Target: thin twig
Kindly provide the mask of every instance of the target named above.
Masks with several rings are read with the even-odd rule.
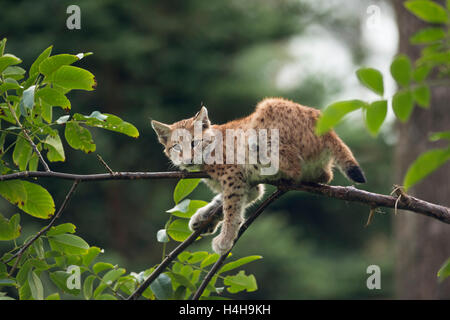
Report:
[[[111,175],[114,175],[114,172],[103,159],[99,154],[96,154],[97,157],[100,162],[107,170]]]
[[[369,214],[368,219],[366,223],[365,227],[368,227],[371,223],[376,210],[376,207],[371,207]]]
[[[239,230],[238,235],[233,244],[233,247],[226,253],[220,256],[220,257],[209,271],[205,277],[197,290],[193,295],[192,300],[198,300],[201,296],[206,287],[213,277],[219,270],[222,265],[236,243],[242,235],[255,220],[270,204],[276,200],[286,192],[285,190],[278,189],[270,195],[266,200],[262,202],[242,225]]]
[[[23,245],[19,251],[7,260],[4,262],[7,263],[11,261],[15,258],[17,258],[12,268],[8,274],[12,275],[16,268],[22,256],[27,249],[39,238],[49,230],[60,216],[63,211],[66,207],[75,190],[79,183],[79,181],[75,180],[72,185],[60,207],[56,214],[53,217],[47,226],[42,229],[27,242]]]

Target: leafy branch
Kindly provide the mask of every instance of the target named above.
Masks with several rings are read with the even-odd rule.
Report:
[[[431,217],[445,223],[450,224],[450,208],[431,203],[408,195],[398,187],[394,191],[394,195],[386,195],[374,193],[358,189],[352,186],[347,187],[308,183],[302,183],[297,185],[277,184],[278,189],[259,205],[241,227],[237,240],[253,222],[266,208],[271,203],[287,191],[302,191],[347,201],[357,202],[368,205],[373,213],[375,208],[383,207],[406,210]],[[0,180],[7,180],[29,178],[52,178],[73,180],[75,186],[78,182],[87,181],[165,179],[189,179],[208,178],[207,174],[200,172],[115,172],[104,174],[90,174],[84,175],[55,172],[22,172],[0,176]],[[204,232],[203,227],[191,234],[171,252],[163,260],[143,282],[127,298],[131,300],[139,298],[148,287],[165,271],[172,261],[197,239]],[[209,282],[220,268],[228,255],[228,252],[217,260],[193,295],[192,299],[198,299]],[[36,238],[32,238],[19,252],[23,252]],[[211,215],[210,219],[222,209],[218,206]],[[74,185],[68,194],[73,194]],[[205,221],[205,228],[209,221]],[[59,215],[63,207],[58,211]]]
[[[347,201],[358,202],[369,205],[371,207],[381,207],[401,209],[429,216],[445,223],[450,223],[450,209],[441,205],[435,204],[410,196],[408,198],[374,193],[359,189],[352,186],[346,187],[312,183],[303,183],[296,185],[288,185],[280,183],[274,185],[286,191],[290,191],[294,190],[307,192]],[[75,174],[50,171],[51,172],[37,171],[25,171],[4,175],[0,175],[0,181],[5,181],[30,178],[53,178],[83,182],[115,180],[137,180],[170,179],[187,179],[210,178],[205,172],[185,172],[181,171],[163,172],[123,172],[88,174]]]

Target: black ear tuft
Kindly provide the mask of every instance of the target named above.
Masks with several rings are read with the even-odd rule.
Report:
[[[360,183],[365,183],[366,181],[365,175],[359,166],[351,166],[346,169],[346,173],[349,178],[355,182]]]

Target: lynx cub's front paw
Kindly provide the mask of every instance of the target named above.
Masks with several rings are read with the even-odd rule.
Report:
[[[234,242],[234,238],[229,237],[229,238],[224,236],[220,234],[214,238],[212,242],[212,247],[214,251],[220,255],[222,255],[228,252],[233,246]]]
[[[208,220],[213,211],[214,211],[215,207],[207,205],[197,210],[195,214],[191,218],[189,222],[189,227],[191,231],[195,231],[202,226],[204,221]],[[218,214],[216,214],[211,223],[208,224],[206,230],[202,235],[203,236],[213,234],[215,233],[221,220],[221,216]]]

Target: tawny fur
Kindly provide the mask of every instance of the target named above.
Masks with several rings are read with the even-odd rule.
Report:
[[[315,134],[315,125],[320,114],[319,110],[307,107],[282,98],[267,98],[260,102],[253,113],[246,117],[220,125],[211,125],[205,106],[193,117],[168,125],[152,120],[152,125],[158,135],[159,140],[165,147],[165,154],[170,158],[170,150],[177,142],[171,140],[171,135],[174,130],[182,128],[187,130],[194,136],[194,121],[201,121],[203,125],[203,132],[206,136],[214,129],[222,131],[224,163],[226,163],[226,143],[225,138],[227,129],[256,129],[279,129],[279,172],[270,176],[260,174],[260,166],[247,164],[247,154],[245,164],[208,164],[180,166],[183,170],[197,169],[207,172],[212,179],[204,179],[210,188],[218,194],[208,205],[198,210],[192,217],[189,225],[192,230],[197,229],[203,221],[207,219],[215,206],[222,204],[223,208],[223,220],[220,234],[213,239],[213,248],[216,253],[223,254],[230,250],[237,235],[240,226],[243,221],[245,208],[262,197],[264,190],[262,183],[273,182],[283,179],[296,183],[301,182],[313,182],[328,183],[334,178],[332,169],[334,164],[349,178],[356,182],[365,182],[365,177],[351,151],[333,130],[321,136]],[[214,233],[221,222],[218,217],[208,228],[208,233]]]

